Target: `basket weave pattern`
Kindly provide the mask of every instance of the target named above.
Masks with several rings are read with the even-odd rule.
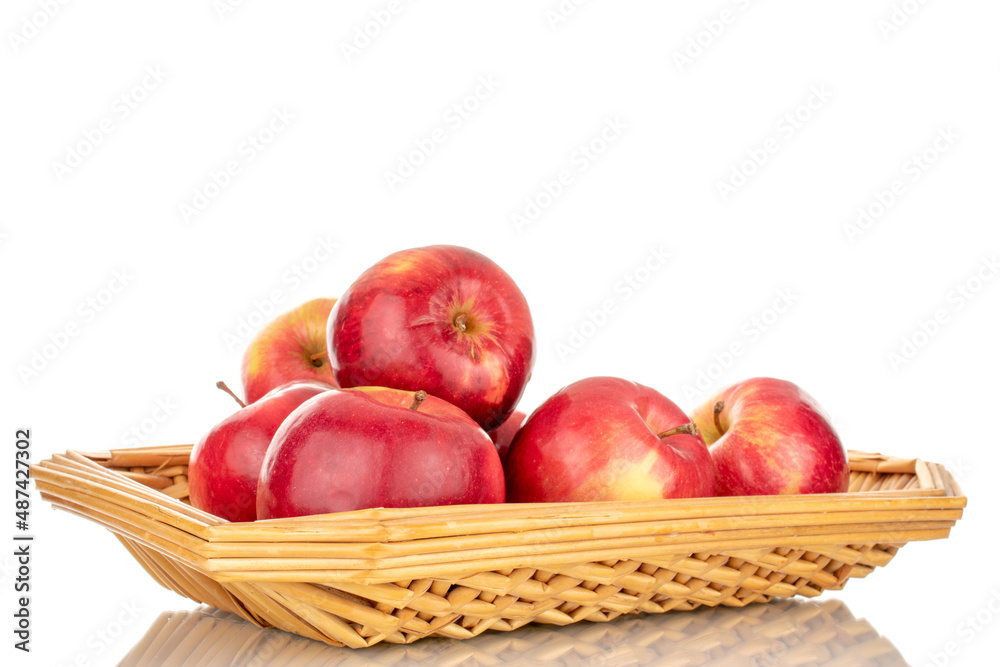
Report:
[[[738,606],[798,595],[812,597],[887,564],[905,542],[946,538],[967,500],[942,465],[851,451],[851,490],[842,494],[622,502],[494,505],[371,510],[247,523],[230,523],[192,507],[187,502],[187,464],[190,446],[60,454],[31,468],[42,497],[57,507],[107,526],[154,579],[185,597],[234,613],[261,626],[272,626],[337,646],[364,647],[383,641],[404,644],[429,635],[468,639],[488,629],[512,630],[530,622],[564,625],[583,620],[606,621],[627,613],[690,610],[702,606]]]

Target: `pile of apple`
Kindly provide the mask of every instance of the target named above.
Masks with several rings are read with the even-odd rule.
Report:
[[[189,468],[190,499],[193,505],[230,521],[248,521],[382,507],[408,507],[474,503],[588,501],[839,492],[848,490],[849,471],[844,449],[818,404],[790,381],[754,378],[729,387],[688,415],[657,390],[616,377],[590,377],[560,389],[527,417],[515,409],[532,372],[535,334],[526,299],[507,273],[485,256],[460,246],[432,246],[396,252],[367,269],[339,299],[316,299],[274,319],[250,342],[243,359],[241,409],[215,426],[193,447]]]

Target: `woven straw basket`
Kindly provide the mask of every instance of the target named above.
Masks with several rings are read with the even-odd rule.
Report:
[[[838,494],[615,502],[486,505],[367,510],[247,523],[231,523],[194,508],[187,501],[186,469],[191,445],[92,453],[66,452],[31,467],[42,497],[58,507],[108,527],[155,580],[185,597],[234,613],[261,626],[271,626],[334,645],[365,647],[381,642],[407,643],[429,635],[466,639],[488,630],[512,630],[532,621],[560,625],[583,620],[606,621],[626,613],[689,610],[705,605],[739,606],[797,595],[812,597],[887,564],[905,542],[946,538],[967,501],[942,465],[850,451],[850,492]]]

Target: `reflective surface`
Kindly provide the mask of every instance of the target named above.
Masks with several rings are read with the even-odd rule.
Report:
[[[838,600],[816,601],[786,600],[740,608],[704,608],[696,611],[628,616],[604,623],[583,622],[565,627],[530,625],[511,632],[488,632],[467,640],[427,638],[408,645],[379,644],[367,649],[338,648],[272,629],[261,629],[232,614],[205,607],[190,612],[164,612],[120,664],[124,667],[167,666],[238,667],[348,665],[424,665],[438,667],[492,665],[584,665],[591,667],[638,665],[750,665],[756,667],[787,665],[889,666],[907,664],[894,646],[863,619],[855,619],[845,604]]]

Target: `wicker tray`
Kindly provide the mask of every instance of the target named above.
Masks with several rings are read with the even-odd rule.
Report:
[[[967,500],[942,465],[851,451],[851,491],[839,494],[588,503],[482,505],[400,509],[378,509],[247,523],[230,523],[188,505],[186,469],[191,445],[86,453],[70,451],[32,466],[32,475],[43,498],[60,508],[108,527],[156,581],[186,597],[234,613],[261,626],[272,626],[334,645],[365,647],[381,642],[406,643],[431,635],[462,639],[490,630],[512,630],[532,621],[561,625],[583,620],[606,621],[626,613],[694,609],[703,605],[739,606],[797,595],[812,597],[887,564],[905,542],[946,538]]]

